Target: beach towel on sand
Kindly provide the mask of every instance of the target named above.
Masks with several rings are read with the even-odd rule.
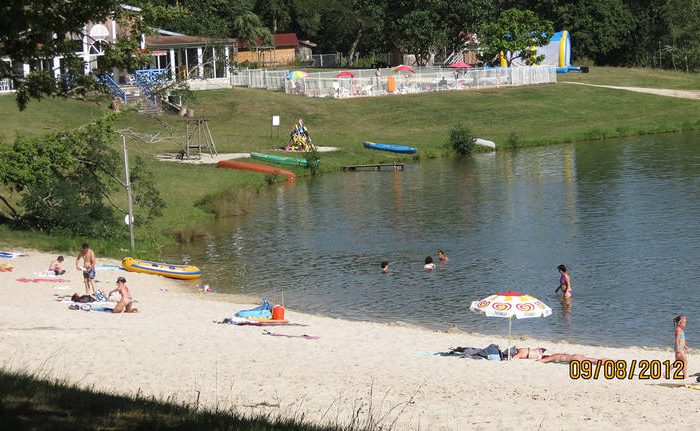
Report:
[[[97,265],[95,268],[96,271],[113,271],[124,270],[121,266],[112,264],[104,264],[100,265]]]
[[[241,326],[308,326],[305,324],[294,323],[284,322],[271,322],[250,320],[239,318],[234,317],[232,318],[226,318],[222,321],[216,321],[213,323],[224,324],[229,324]]]
[[[463,347],[451,347],[448,352],[441,352],[437,354],[441,356],[454,356],[471,359],[481,359],[502,360],[504,352],[501,352],[498,345],[494,344],[491,344],[485,348]],[[505,354],[507,358],[507,350]]]
[[[248,318],[252,317],[269,319],[272,315],[272,307],[265,297],[262,305],[252,309],[239,311],[234,315],[237,317],[244,318]]]
[[[11,259],[20,256],[25,256],[24,254],[20,253],[4,251],[0,251],[0,258],[6,258]]]
[[[67,308],[74,310],[91,311],[100,312],[112,312],[113,308],[109,307],[99,306],[95,306],[94,303],[74,303]]]
[[[44,282],[65,283],[70,281],[71,280],[60,278],[49,278],[51,277],[43,278],[28,278],[24,277],[26,278],[19,278],[15,281],[26,283],[33,282],[33,283]]]
[[[13,266],[11,264],[7,263],[6,264],[0,265],[0,272],[10,272],[13,270]]]

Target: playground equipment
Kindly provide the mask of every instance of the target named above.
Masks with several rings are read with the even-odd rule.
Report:
[[[214,142],[211,132],[208,125],[209,120],[201,117],[193,119],[186,119],[186,131],[184,149],[179,153],[178,158],[184,160],[195,159],[200,160],[203,150],[209,153],[213,157],[218,154]]]
[[[312,142],[308,131],[304,124],[303,119],[299,118],[292,128],[288,145],[284,149],[287,151],[302,151],[307,152],[316,150],[316,148]]]
[[[557,73],[566,73],[569,71],[576,71],[585,73],[589,72],[587,67],[579,67],[571,65],[571,42],[569,32],[564,30],[553,34],[548,44],[544,46],[530,48],[536,50],[536,56],[544,55],[544,58],[540,65],[545,66],[551,66],[556,67]],[[517,59],[512,62],[511,66],[526,66],[523,60]],[[500,67],[507,67],[505,56],[501,52],[500,59]]]

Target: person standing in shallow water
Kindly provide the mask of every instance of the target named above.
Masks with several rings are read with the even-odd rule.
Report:
[[[675,329],[674,332],[674,344],[675,360],[679,360],[683,362],[683,374],[685,380],[687,378],[688,366],[687,352],[688,348],[686,344],[684,329],[687,321],[686,315],[679,315],[673,319]]]
[[[563,298],[572,298],[572,289],[571,280],[566,268],[565,265],[561,264],[557,268],[560,274],[559,287],[555,291],[556,294],[560,290],[562,290],[562,294]]]

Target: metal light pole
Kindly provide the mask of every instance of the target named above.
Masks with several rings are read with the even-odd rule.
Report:
[[[133,219],[132,197],[132,193],[130,185],[130,180],[128,160],[128,152],[125,135],[124,134],[120,134],[121,137],[124,155],[125,177],[125,187],[127,192],[128,208],[128,214],[127,223],[129,227],[130,239],[131,251],[134,252],[135,250],[135,243],[133,229],[133,225],[134,217]]]

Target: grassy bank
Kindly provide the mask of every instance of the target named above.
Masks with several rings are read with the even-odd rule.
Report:
[[[189,104],[197,114],[208,118],[219,153],[265,151],[283,146],[294,120],[303,117],[317,145],[338,147],[338,151],[321,154],[321,172],[336,172],[342,165],[413,160],[412,156],[375,152],[362,148],[362,140],[413,145],[420,149],[418,158],[442,157],[451,154],[446,144],[449,131],[460,123],[470,128],[475,135],[495,141],[500,149],[700,129],[700,103],[696,101],[593,87],[557,84],[540,86],[344,100],[303,98],[270,91],[241,88],[201,92]],[[179,239],[186,242],[205,235],[204,226],[215,217],[240,214],[247,211],[247,203],[272,180],[260,174],[217,169],[206,165],[195,166],[154,161],[152,155],[177,151],[182,147],[183,120],[175,116],[164,116],[157,120],[130,113],[119,125],[141,132],[174,137],[156,144],[130,143],[131,153],[147,156],[167,205],[166,213],[150,229],[137,229],[139,257],[157,257],[159,247]],[[11,97],[0,97],[0,113],[9,125],[2,130],[7,143],[13,129],[26,133],[37,133],[60,126],[71,127],[93,118],[104,110],[97,105],[58,100],[47,100],[31,104],[26,112],[18,112]],[[591,73],[559,75],[559,80],[614,85],[695,89],[700,88],[700,77],[694,74],[632,69],[592,68]],[[6,229],[0,229],[0,241],[46,249],[45,236],[30,233],[20,237]],[[123,241],[100,242],[97,249],[102,255],[123,256],[129,242]],[[51,248],[74,250],[81,239],[63,239]],[[271,115],[281,115],[280,138],[271,136]],[[292,168],[299,175],[309,175],[303,168]],[[51,113],[61,111],[60,121],[54,119]]]
[[[20,374],[0,371],[0,428],[7,430],[29,429],[38,430],[85,430],[89,429],[138,430],[180,429],[185,430],[248,430],[252,431],[275,430],[314,430],[359,429],[355,426],[341,427],[320,427],[302,424],[301,419],[278,419],[268,416],[248,417],[229,411],[208,412],[197,408],[195,401],[192,405],[170,404],[143,396],[129,397],[113,395],[79,388],[59,382],[45,380]]]

